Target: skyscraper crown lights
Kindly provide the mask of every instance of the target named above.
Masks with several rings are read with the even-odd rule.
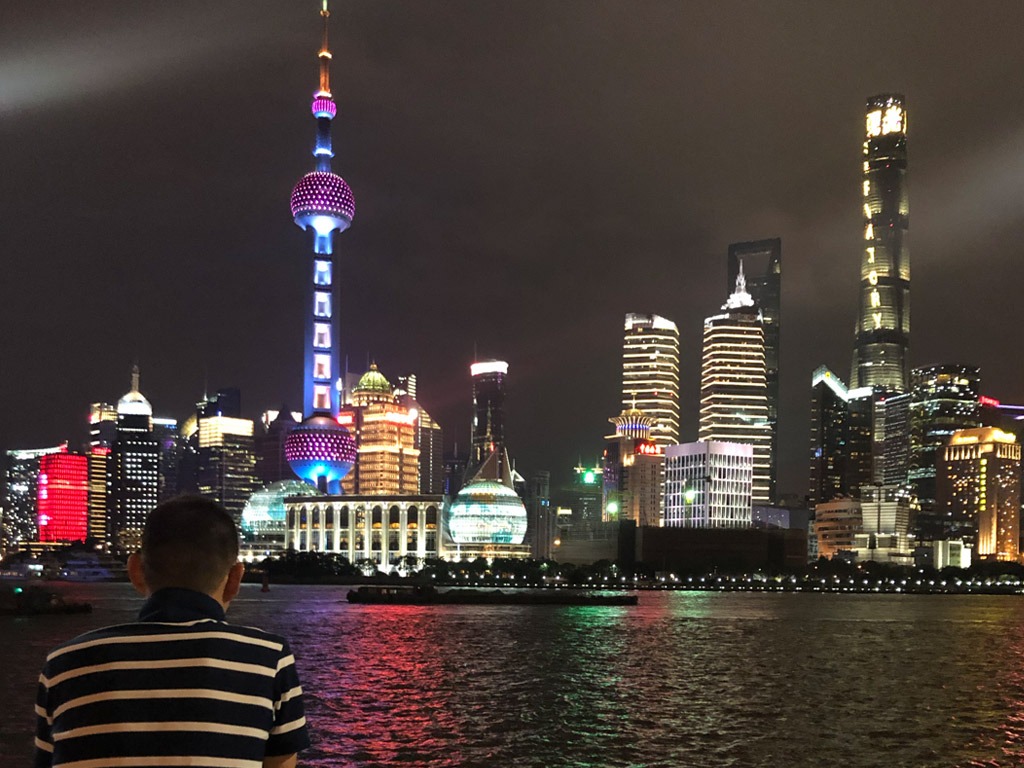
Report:
[[[755,303],[751,294],[747,291],[746,280],[743,269],[742,258],[739,262],[739,268],[734,291],[728,298],[726,302],[722,307],[724,311],[749,307],[753,307]]]

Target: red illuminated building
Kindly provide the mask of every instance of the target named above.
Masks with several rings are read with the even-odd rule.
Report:
[[[61,452],[43,456],[40,460],[40,469],[37,482],[37,504],[39,541],[50,543],[84,541],[87,535],[88,509],[88,458],[83,455],[68,453],[66,445]]]

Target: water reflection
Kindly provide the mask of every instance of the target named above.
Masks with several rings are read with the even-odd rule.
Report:
[[[228,615],[234,621],[263,627],[290,637],[307,693],[314,745],[302,762],[312,766],[673,766],[815,766],[840,759],[845,766],[1020,766],[1024,761],[1024,605],[1014,597],[644,592],[637,607],[475,606],[350,606],[344,600],[344,588],[275,586],[268,595],[247,587]],[[85,628],[129,619],[140,605],[121,584],[90,587],[97,610],[92,616],[0,620],[0,692],[6,704],[0,714],[0,765],[26,764],[31,750],[32,694],[41,658],[52,645]]]

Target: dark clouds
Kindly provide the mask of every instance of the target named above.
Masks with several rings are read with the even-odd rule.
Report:
[[[986,393],[1024,402],[1016,303],[1024,273],[1020,258],[1024,180],[1024,54],[1017,39],[1024,8],[1017,3],[891,2],[409,2],[333,3],[336,168],[356,192],[357,222],[341,237],[343,338],[354,369],[373,356],[387,375],[417,371],[423,400],[444,425],[449,443],[468,437],[468,364],[474,355],[503,357],[511,363],[510,442],[526,472],[595,457],[618,400],[621,319],[626,311],[654,311],[675,319],[682,329],[683,437],[695,438],[701,320],[724,301],[725,248],[731,240],[783,237],[783,489],[804,491],[809,373],[822,361],[848,375],[860,240],[859,157],[864,97],[892,89],[907,94],[910,120],[913,363],[961,360],[982,365]],[[205,386],[240,385],[251,416],[286,399],[298,404],[301,326],[298,313],[310,244],[287,216],[288,191],[310,164],[314,125],[306,106],[315,82],[318,23],[315,2],[40,2],[6,4],[0,29],[0,256],[3,266],[0,303],[0,447],[29,447],[81,436],[86,403],[122,394],[132,358],[140,358],[144,390],[160,413],[182,417]]]

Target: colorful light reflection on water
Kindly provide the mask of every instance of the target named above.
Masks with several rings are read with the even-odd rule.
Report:
[[[1024,758],[1024,601],[1009,596],[941,596],[697,593],[643,593],[638,607],[406,606],[349,606],[340,587],[274,587],[268,595],[248,586],[229,614],[234,621],[262,626],[290,637],[303,678],[315,745],[301,760],[308,766],[666,766],[812,766],[841,761],[844,767],[887,765],[930,766],[1020,766]],[[93,616],[0,621],[1,693],[7,706],[0,714],[0,765],[26,763],[30,752],[32,696],[36,671],[48,647],[83,628],[129,618],[138,605],[124,585],[78,587],[97,598]]]

